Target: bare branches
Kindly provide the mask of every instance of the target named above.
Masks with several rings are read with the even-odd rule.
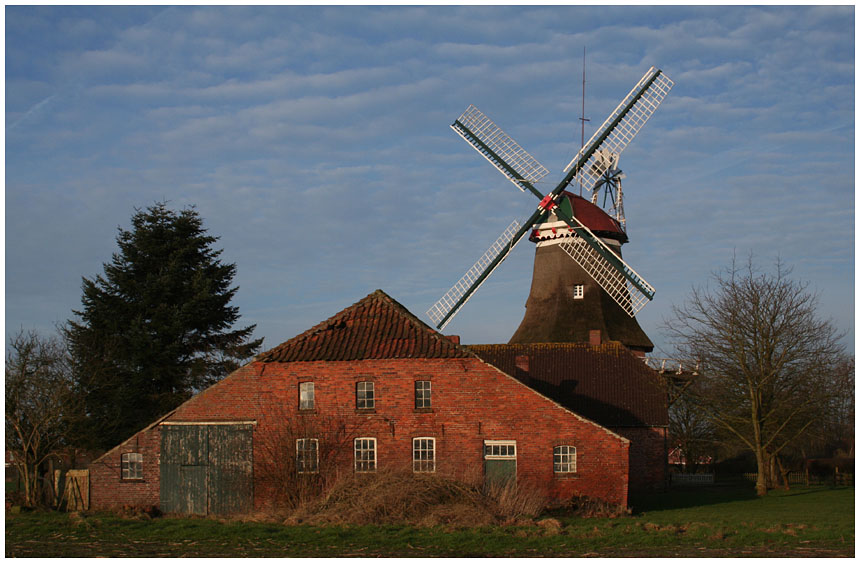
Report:
[[[39,481],[40,466],[50,458],[57,455],[59,450],[65,443],[77,404],[71,380],[68,357],[61,341],[57,338],[43,338],[36,333],[21,331],[11,338],[6,360],[5,387],[5,448],[13,456],[12,462],[24,482],[25,490],[25,503],[29,506],[35,505],[40,498]]]
[[[693,289],[690,297],[683,305],[673,307],[673,317],[663,324],[681,358],[694,359],[701,362],[702,381],[692,391],[713,421],[753,451],[759,463],[760,474],[773,457],[805,432],[829,402],[833,386],[828,384],[828,378],[844,355],[839,334],[831,322],[819,318],[816,313],[817,297],[808,290],[808,284],[790,279],[790,271],[778,259],[772,272],[760,273],[751,256],[742,268],[733,260],[731,266],[714,274],[709,286]],[[762,480],[757,486],[759,493],[765,494]]]

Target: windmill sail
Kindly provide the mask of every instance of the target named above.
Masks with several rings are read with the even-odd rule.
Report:
[[[522,237],[525,231],[515,219],[508,227],[482,256],[450,290],[428,310],[427,314],[440,330],[444,328],[454,315],[489,276],[493,271],[513,249]]]
[[[584,147],[564,169],[567,173],[576,162],[576,168],[586,172],[577,174],[575,170],[577,182],[590,192],[594,185],[600,178],[600,173],[592,174],[591,170],[600,170],[602,160],[607,152],[619,155],[653,114],[675,83],[660,71],[651,67],[637,84],[609,116]]]
[[[600,238],[595,235],[575,217],[571,217],[572,221],[565,217],[564,219],[576,232],[579,236],[559,244],[560,248],[566,252],[631,318],[654,296],[654,288],[640,276],[608,247]],[[574,226],[574,222],[579,226]]]
[[[653,66],[608,118],[587,144],[565,169],[566,175],[552,191],[544,197],[533,185],[547,174],[546,169],[474,106],[470,106],[451,127],[522,191],[528,190],[541,200],[539,206],[522,226],[515,222],[505,230],[496,242],[473,266],[427,313],[440,330],[444,327],[512,250],[526,232],[545,218],[552,209],[579,235],[566,251],[632,317],[654,294],[654,289],[577,219],[560,211],[556,205],[557,198],[575,178],[591,190],[607,166],[607,158],[616,159],[660,104],[674,83]]]
[[[450,127],[465,140],[522,191],[534,184],[548,174],[548,170],[473,105],[472,104]]]

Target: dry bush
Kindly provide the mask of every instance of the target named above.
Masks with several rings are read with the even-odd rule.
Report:
[[[125,505],[121,507],[116,507],[111,511],[118,517],[125,519],[148,520],[162,516],[162,514],[158,506],[152,505],[146,506]]]
[[[564,512],[570,515],[585,518],[616,518],[631,515],[631,510],[624,506],[585,496],[577,496],[567,501],[558,507]]]
[[[560,534],[562,529],[562,526],[560,521],[554,518],[545,518],[536,522],[537,526],[542,529],[545,535],[552,536]]]
[[[533,518],[542,512],[549,505],[549,500],[539,487],[532,483],[511,481],[503,485],[489,485],[484,488],[484,494],[489,498],[495,501],[496,507],[496,516],[506,520],[525,518]]]
[[[345,472],[344,455],[352,451],[354,438],[360,435],[362,422],[345,415],[309,415],[295,416],[285,411],[267,414],[277,422],[268,426],[266,432],[261,434],[255,447],[260,461],[256,467],[260,479],[268,490],[266,496],[272,499],[269,512],[286,513],[307,505],[327,493],[340,478],[341,473]],[[298,439],[316,439],[318,447],[318,472],[298,473],[296,444]]]
[[[304,523],[317,525],[334,524],[340,525],[359,524],[411,524],[421,526],[469,527],[508,523],[519,523],[523,517],[532,517],[540,513],[543,507],[539,502],[542,496],[522,486],[511,486],[489,493],[474,485],[465,483],[457,479],[436,474],[413,473],[410,469],[381,469],[373,474],[344,474],[321,495],[296,507],[283,522],[288,525]]]
[[[305,522],[317,524],[381,524],[410,522],[430,524],[443,523],[458,523],[464,514],[471,518],[487,512],[485,499],[474,489],[452,480],[430,474],[414,474],[410,471],[382,469],[375,473],[346,475],[337,481],[331,489],[315,503],[305,506],[301,512]],[[433,514],[437,509],[439,513],[435,518]]]

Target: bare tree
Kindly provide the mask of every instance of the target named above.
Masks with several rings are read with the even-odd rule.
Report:
[[[695,395],[686,392],[681,394],[675,402],[669,407],[669,433],[672,446],[678,446],[685,473],[696,473],[701,459],[708,457],[715,450],[715,436],[713,423],[704,410],[700,406]]]
[[[34,332],[22,330],[10,339],[6,361],[5,384],[5,447],[12,457],[12,463],[24,483],[24,502],[26,506],[35,506],[42,497],[42,482],[40,478],[40,470],[46,461],[56,456],[64,445],[70,423],[78,403],[72,387],[68,358],[62,341],[56,337],[44,338]]]
[[[680,356],[700,361],[701,384],[690,388],[698,403],[717,426],[746,446],[755,456],[758,469],[756,489],[758,495],[765,495],[781,451],[805,433],[831,401],[832,386],[827,384],[827,377],[843,354],[840,337],[832,323],[817,316],[815,295],[808,290],[808,284],[788,279],[790,272],[778,260],[773,273],[759,273],[751,257],[742,269],[733,261],[732,266],[713,275],[713,287],[695,288],[684,306],[673,307],[673,317],[663,324]]]

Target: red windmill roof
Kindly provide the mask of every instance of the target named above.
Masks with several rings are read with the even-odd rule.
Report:
[[[567,198],[574,216],[583,224],[596,235],[600,237],[614,239],[623,244],[628,241],[628,237],[617,221],[611,217],[601,208],[582,197],[569,192],[565,191],[561,194]],[[564,235],[556,234],[556,229],[552,227],[552,234],[548,230],[537,228],[531,233],[529,240],[533,242],[557,238]]]
[[[582,197],[566,191],[562,194],[569,199],[573,207],[574,216],[593,232],[616,233],[625,234],[615,219],[611,218],[608,214],[599,207]]]

